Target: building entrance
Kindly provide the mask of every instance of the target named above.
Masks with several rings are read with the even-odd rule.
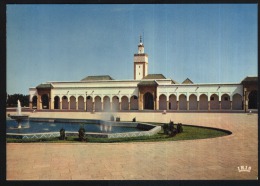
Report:
[[[41,96],[42,102],[42,108],[45,109],[49,109],[49,98],[47,94],[45,94]]]
[[[255,90],[251,92],[250,93],[248,97],[249,99],[248,105],[248,109],[257,109],[257,91]]]
[[[154,110],[153,95],[151,93],[147,92],[148,93],[144,94],[144,100],[143,98],[144,102],[144,109],[147,109]]]
[[[60,105],[59,107],[60,103],[60,98],[57,96],[55,96],[54,101],[54,109],[60,109]]]

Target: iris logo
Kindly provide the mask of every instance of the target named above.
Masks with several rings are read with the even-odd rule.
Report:
[[[238,168],[238,172],[251,172],[251,166],[239,166]]]

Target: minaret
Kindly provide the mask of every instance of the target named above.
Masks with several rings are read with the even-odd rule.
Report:
[[[144,44],[142,42],[142,36],[140,36],[140,42],[138,46],[138,53],[136,54],[134,54],[134,79],[136,80],[140,80],[147,75],[148,75],[148,55],[144,53]]]

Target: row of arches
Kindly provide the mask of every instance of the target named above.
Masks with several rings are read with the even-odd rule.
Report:
[[[83,96],[76,97],[74,96],[67,97],[69,96],[64,96],[60,97],[55,95],[53,103],[53,109],[68,110],[84,110],[92,112],[93,110],[98,111],[109,111],[114,110],[112,111],[125,110],[138,110],[138,100],[137,96],[133,96],[129,99],[126,95],[121,98],[121,102],[119,101],[119,97],[117,96],[112,97],[112,99],[108,96],[103,97],[103,100],[100,96],[90,97],[92,96],[87,96],[85,100]],[[45,94],[40,97],[41,100],[40,105],[41,103],[41,108],[45,109],[49,109],[49,101],[48,95]],[[32,106],[37,109],[37,96],[32,97]]]
[[[141,105],[143,104],[143,109],[158,110],[223,110],[227,109],[238,110],[243,110],[243,97],[239,94],[235,94],[231,97],[227,94],[222,95],[219,100],[219,95],[213,94],[209,97],[205,94],[203,94],[198,97],[192,93],[189,97],[183,94],[179,95],[178,102],[176,95],[170,95],[167,99],[166,95],[162,94],[156,99],[149,91],[143,95],[143,103],[140,103]],[[40,96],[33,96],[32,101],[32,108],[50,109],[71,110],[82,110],[92,112],[93,110],[98,111],[105,111],[132,110],[139,110],[139,101],[140,101],[137,96],[131,96],[130,99],[126,96],[119,98],[118,96],[114,96],[111,98],[108,96],[100,97],[102,96],[94,96],[96,97],[89,96],[85,97],[81,96],[76,97],[76,96],[56,96],[51,101],[47,94],[44,94]],[[257,107],[256,103],[257,95],[257,91],[252,91],[248,96],[248,109],[253,109]],[[40,107],[37,107],[37,105],[40,104]]]
[[[177,97],[175,95],[171,95],[170,94],[168,104],[167,101],[167,97],[163,94],[159,96],[159,110],[213,110],[226,109],[241,110],[242,108],[243,103],[242,96],[239,94],[234,94],[232,98],[232,102],[229,95],[225,94],[221,96],[221,101],[219,101],[219,96],[215,94],[211,95],[209,100],[207,95],[205,94],[200,95],[198,100],[196,95],[192,94],[190,95],[188,100],[186,95],[182,94],[179,97],[179,101],[177,101]]]
[[[79,110],[94,111],[92,110],[99,111],[105,111],[116,110],[114,111],[121,110],[136,110],[138,109],[138,105],[137,98],[136,100],[134,95],[130,99],[130,103],[128,97],[124,96],[121,99],[121,104],[119,101],[119,97],[115,96],[114,96],[111,101],[108,96],[104,96],[103,101],[100,96],[93,97],[89,96],[87,98],[85,103],[84,100],[83,96],[79,96],[77,102],[75,96],[71,96],[69,99],[67,96],[63,96],[61,100],[59,96],[55,96],[54,101],[54,109],[62,109]]]

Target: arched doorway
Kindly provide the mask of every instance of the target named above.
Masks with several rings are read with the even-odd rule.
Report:
[[[119,98],[116,96],[115,95],[112,99],[112,111],[118,111],[119,109]]]
[[[72,110],[76,110],[76,98],[73,96],[71,96],[70,99],[70,109]]]
[[[218,110],[219,108],[219,99],[218,95],[214,94],[213,93],[210,97],[210,109],[213,110]]]
[[[121,110],[127,110],[129,109],[128,105],[129,107],[128,98],[127,96],[123,96],[121,99]]]
[[[60,100],[59,96],[55,96],[54,99],[54,109],[60,109]]]
[[[230,96],[227,94],[225,94],[221,96],[221,109],[231,109],[231,107]]]
[[[108,96],[105,96],[103,99],[103,109],[106,113],[107,112],[111,110],[110,99]]]
[[[165,95],[163,94],[159,96],[159,110],[166,110],[167,108],[167,100]]]
[[[253,91],[251,91],[248,96],[248,100],[249,98],[248,103],[248,109],[257,109],[257,91],[255,90]]]
[[[37,108],[37,96],[33,96],[32,101],[32,108],[35,109]]]
[[[49,109],[49,98],[47,94],[43,94],[41,97],[42,103],[42,109]]]
[[[189,110],[197,110],[198,107],[197,96],[193,94],[192,93],[189,97]]]
[[[154,109],[153,96],[150,92],[146,92],[148,93],[145,93],[143,97],[144,103],[143,102],[144,109],[149,109],[153,110]]]
[[[187,99],[186,95],[182,94],[179,96],[179,110],[187,110]]]
[[[138,110],[138,97],[136,96],[132,96],[130,99],[130,110]]]
[[[208,110],[208,99],[207,95],[203,94],[201,96],[200,94],[199,101],[199,110]]]
[[[62,99],[62,109],[68,109],[68,100],[67,96],[63,96]]]
[[[83,96],[79,96],[78,99],[78,110],[84,110],[84,100]]]
[[[177,110],[177,99],[175,95],[173,93],[171,96],[170,94],[169,101],[169,109],[172,110]]]
[[[93,98],[91,96],[87,96],[86,101],[87,99],[86,104],[86,111],[88,112],[92,112],[93,110]]]
[[[235,110],[242,110],[242,96],[239,94],[235,94],[234,96],[233,94],[233,98],[232,109]]]
[[[95,111],[102,111],[102,106],[101,97],[100,96],[96,96],[94,100],[95,100]]]

